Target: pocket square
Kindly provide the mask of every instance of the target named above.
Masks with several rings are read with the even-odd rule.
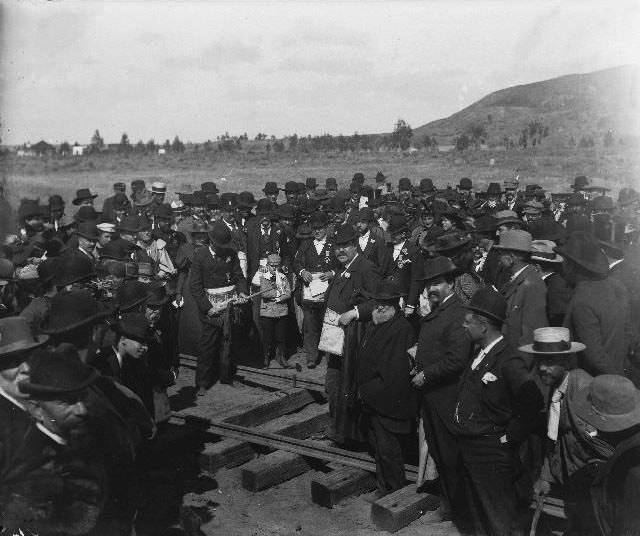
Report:
[[[488,372],[484,374],[482,378],[482,382],[485,384],[488,384],[489,382],[493,382],[497,380],[498,379],[495,375],[490,372]]]

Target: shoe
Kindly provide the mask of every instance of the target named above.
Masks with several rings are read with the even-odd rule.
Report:
[[[292,366],[288,364],[284,356],[284,352],[281,348],[277,348],[276,351],[276,355],[275,357],[276,361],[281,368],[285,369],[292,368]]]
[[[271,361],[270,356],[267,352],[264,356],[263,367],[264,369],[268,369]]]
[[[441,493],[440,478],[430,480],[426,480],[416,489],[417,493],[427,493],[433,495],[438,495]]]
[[[196,396],[201,397],[207,394],[207,389],[203,387],[200,387],[197,392],[196,395]]]

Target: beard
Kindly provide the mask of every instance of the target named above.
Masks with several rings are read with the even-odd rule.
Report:
[[[382,311],[374,310],[372,314],[372,320],[375,325],[379,325],[389,321],[394,317],[396,312],[394,307],[393,309],[387,310]]]

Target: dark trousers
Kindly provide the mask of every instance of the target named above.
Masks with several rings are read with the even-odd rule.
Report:
[[[263,346],[265,354],[274,350],[275,346],[278,345],[284,349],[286,338],[288,323],[288,316],[279,317],[267,317],[261,316],[260,319],[263,341]]]
[[[379,491],[386,495],[404,487],[406,483],[402,447],[406,434],[400,434],[389,430],[389,425],[385,423],[388,419],[371,412],[368,416],[369,430],[369,442],[374,452],[376,464],[376,476]]]
[[[219,380],[220,371],[219,367],[221,346],[223,333],[223,319],[222,315],[218,315],[211,318],[207,317],[201,319],[200,353],[197,364],[195,381],[197,387],[203,387],[207,389],[214,385]]]
[[[515,482],[517,462],[517,451],[509,444],[501,443],[498,434],[468,438],[459,438],[458,444],[462,463],[462,470],[467,499],[468,511],[476,534],[495,536],[508,536],[524,533],[517,527],[517,499]]]
[[[324,314],[324,307],[318,307],[308,306],[303,303],[303,344],[307,359],[307,364],[317,364],[319,360],[318,357],[319,353],[318,348],[323,322]]]

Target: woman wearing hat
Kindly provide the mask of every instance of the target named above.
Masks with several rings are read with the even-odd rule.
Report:
[[[576,353],[584,350],[584,345],[570,340],[569,329],[560,327],[547,327],[534,330],[533,343],[519,347],[519,351],[533,356],[538,374],[543,385],[551,389],[548,411],[545,456],[540,478],[534,485],[534,492],[538,495],[548,495],[552,485],[561,488],[565,503],[565,513],[568,519],[568,534],[592,534],[595,527],[593,517],[588,517],[590,499],[588,491],[593,472],[592,463],[605,460],[611,455],[612,448],[596,434],[594,429],[576,415],[576,397],[579,391],[592,383],[593,377],[580,368],[571,368]]]

